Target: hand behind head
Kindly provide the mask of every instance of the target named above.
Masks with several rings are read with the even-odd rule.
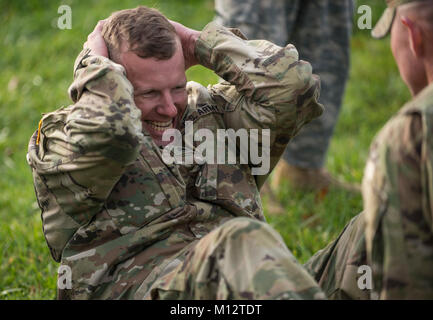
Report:
[[[107,20],[100,20],[97,24],[95,28],[88,36],[87,41],[83,44],[83,48],[88,48],[90,49],[92,54],[103,56],[108,58],[108,51],[107,46],[102,36],[102,30],[103,26],[106,21]]]
[[[179,38],[181,42],[182,47],[185,61],[185,69],[186,69],[199,63],[195,55],[195,45],[197,40],[200,35],[200,32],[186,27],[179,23],[171,20],[169,21],[174,27]]]

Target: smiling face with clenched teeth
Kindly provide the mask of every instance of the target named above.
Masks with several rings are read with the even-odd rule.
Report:
[[[169,141],[162,141],[162,136],[165,130],[172,128],[176,128],[187,104],[187,100],[185,66],[184,58],[181,45],[178,39],[176,53],[170,58],[166,60],[160,60],[153,58],[141,58],[132,52],[125,52],[121,54],[120,62],[125,68],[127,77],[134,87],[134,99],[136,106],[140,109],[142,114],[141,118],[144,129],[151,135],[155,143],[159,146],[163,146],[169,143]]]

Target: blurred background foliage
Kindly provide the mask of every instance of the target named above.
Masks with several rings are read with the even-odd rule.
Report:
[[[72,80],[73,63],[88,35],[93,29],[98,20],[106,18],[112,11],[144,5],[156,7],[171,19],[178,21],[191,28],[201,30],[214,17],[214,4],[212,0],[141,0],[67,1],[41,0],[11,1],[0,0],[0,71],[0,299],[55,299],[57,265],[51,258],[43,237],[39,209],[35,199],[30,170],[26,162],[27,142],[37,127],[41,114],[69,104],[67,89]],[[401,81],[389,48],[389,39],[377,41],[370,38],[370,30],[361,30],[356,27],[360,15],[357,11],[358,6],[365,4],[372,8],[374,25],[386,5],[380,0],[358,0],[354,15],[354,27],[352,43],[352,63],[343,106],[327,160],[327,166],[331,172],[347,180],[360,182],[370,142],[379,129],[387,120],[409,97],[409,92]],[[267,212],[268,198],[263,199],[268,221],[281,233],[289,248],[301,262],[305,262],[312,254],[337,236],[348,220],[362,210],[362,196],[331,189],[325,197],[312,194],[298,193],[282,184],[278,196],[287,210],[284,214],[272,215]],[[218,82],[218,77],[205,68],[198,66],[187,71],[188,78],[206,85]],[[57,29],[58,7],[63,4],[69,5],[72,10],[72,29]]]

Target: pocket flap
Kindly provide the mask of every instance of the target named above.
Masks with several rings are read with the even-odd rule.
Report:
[[[217,164],[205,164],[202,165],[195,182],[195,186],[197,187],[199,193],[199,197],[204,200],[217,200],[217,193],[218,169]]]

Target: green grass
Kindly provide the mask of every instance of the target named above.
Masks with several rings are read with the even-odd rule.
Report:
[[[179,21],[192,28],[201,29],[213,16],[213,0],[156,1],[113,0],[103,1],[0,1],[2,26],[0,30],[0,43],[2,55],[0,62],[0,184],[0,299],[55,299],[57,265],[51,258],[43,236],[39,210],[36,203],[30,171],[26,163],[25,157],[29,138],[37,126],[41,114],[70,103],[66,90],[71,82],[73,62],[87,36],[92,30],[97,21],[106,17],[113,11],[142,4],[157,7],[171,19]],[[328,168],[332,173],[349,181],[360,182],[370,142],[376,133],[386,121],[410,96],[400,79],[389,49],[388,40],[376,41],[371,39],[367,30],[355,30],[352,45],[352,64],[342,112],[330,148],[327,161]],[[305,262],[312,254],[332,240],[352,217],[362,210],[362,200],[359,195],[333,190],[320,202],[313,194],[296,193],[285,185],[280,188],[278,196],[287,210],[287,214],[276,216],[267,215],[268,220],[282,235],[288,246],[301,262]],[[59,16],[57,9],[62,2],[72,7],[72,30],[60,30],[54,27]],[[202,67],[195,67],[188,71],[188,79],[204,84],[215,83],[218,78],[211,72]],[[383,7],[375,1],[358,1],[358,4],[373,4],[375,20]]]

